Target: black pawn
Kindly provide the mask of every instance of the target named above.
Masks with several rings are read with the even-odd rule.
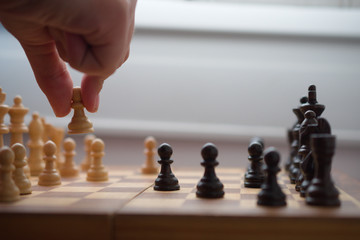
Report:
[[[178,183],[178,180],[172,172],[171,170],[170,163],[171,165],[174,161],[170,159],[173,152],[173,151],[170,145],[166,143],[164,143],[159,146],[158,151],[158,156],[159,154],[161,160],[158,161],[159,164],[161,164],[161,170],[156,180],[155,181],[154,190],[159,191],[173,191],[181,189]]]
[[[264,184],[260,187],[263,189],[259,192],[257,204],[265,206],[286,206],[286,197],[277,182],[277,173],[281,170],[278,166],[280,160],[280,156],[276,149],[271,147],[265,151],[264,156],[265,161],[266,165],[264,168],[266,175]]]
[[[314,157],[315,169],[315,175],[310,184],[307,190],[306,197],[306,203],[310,205],[329,206],[340,206],[339,193],[335,187],[333,182],[331,178],[331,170],[332,158],[334,154],[335,150],[335,136],[330,134],[312,134],[310,142],[311,140],[312,153]]]
[[[217,177],[215,171],[215,167],[219,164],[216,159],[218,155],[218,151],[215,145],[211,143],[208,143],[203,146],[201,153],[203,160],[200,164],[205,167],[205,171],[203,176],[197,185],[197,189],[196,196],[200,198],[221,198],[224,196],[223,185]]]
[[[244,186],[250,188],[260,188],[262,184],[264,181],[264,177],[265,177],[262,169],[263,161],[263,155],[262,157],[263,151],[263,143],[258,141],[255,140],[257,139],[253,139],[253,141],[249,144],[248,148],[248,152],[249,154],[248,159],[251,163],[248,168],[246,174],[245,172],[244,181]]]

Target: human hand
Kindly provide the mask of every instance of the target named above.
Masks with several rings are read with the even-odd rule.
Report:
[[[62,117],[70,113],[73,84],[72,80],[66,67],[65,62],[75,69],[84,73],[81,85],[81,89],[83,104],[89,112],[96,112],[99,105],[99,93],[102,88],[103,82],[109,76],[126,61],[129,55],[130,44],[134,28],[134,15],[137,0],[26,0],[0,0],[0,20],[6,29],[18,39],[26,54],[32,68],[38,84],[47,97],[57,117]]]

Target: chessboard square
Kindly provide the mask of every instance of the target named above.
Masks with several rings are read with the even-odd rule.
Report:
[[[190,178],[186,179],[186,178],[184,179],[180,179],[179,181],[181,186],[181,184],[196,184],[199,180],[200,179]]]
[[[220,181],[225,185],[239,185],[240,187],[240,180],[238,179],[225,179],[225,180],[220,178]]]
[[[104,188],[102,187],[61,187],[50,190],[49,192],[95,192],[100,190]]]
[[[185,178],[188,177],[201,178],[202,174],[201,172],[197,171],[173,171],[177,177]]]
[[[154,179],[144,179],[132,178],[130,179],[126,178],[121,181],[118,182],[122,182],[135,183],[153,183],[155,181],[155,177]]]
[[[238,176],[231,176],[225,175],[227,176],[218,175],[218,177],[220,180],[220,181],[224,182],[235,183],[240,181],[240,177]]]
[[[143,191],[145,189],[141,187],[136,188],[132,187],[127,188],[129,187],[119,188],[108,187],[104,188],[97,192],[128,192],[139,193]]]
[[[131,199],[138,193],[130,192],[96,192],[91,194],[90,194],[85,197],[87,199]]]
[[[225,192],[224,199],[227,200],[240,200],[240,198],[241,198],[239,193],[231,193]]]
[[[38,194],[38,197],[55,198],[63,197],[66,198],[82,198],[88,195],[90,193],[88,192],[58,192],[50,191],[48,192],[43,192],[40,194]]]
[[[117,182],[119,183],[114,183],[108,186],[108,187],[117,188],[124,188],[122,187],[128,188],[139,187],[146,188],[150,187],[153,183],[154,182],[149,183],[151,182]]]
[[[157,175],[155,174],[138,174],[134,175],[127,176],[124,178],[128,181],[129,179],[144,180],[152,180],[154,181],[157,177]]]
[[[229,188],[229,189],[225,187],[224,189],[225,193],[238,194],[240,194],[240,189],[234,188]]]
[[[244,194],[253,194],[257,195],[261,189],[259,188],[246,188],[244,187],[240,189],[240,193],[241,195]]]
[[[288,189],[281,189],[284,194],[287,195],[291,195],[292,194],[290,190]]]
[[[105,182],[89,182],[83,181],[85,182],[76,182],[67,184],[66,187],[106,187],[112,184],[113,183]]]
[[[180,183],[180,189],[184,188],[189,189],[190,188],[191,189],[196,188],[197,182],[196,184],[190,183],[186,184],[182,183]]]
[[[257,206],[257,200],[249,199],[241,199],[239,203],[239,204],[241,208],[250,209],[255,209]]]
[[[102,212],[106,211],[113,212],[115,208],[116,209],[125,204],[128,200],[129,199],[102,199],[92,198],[94,199],[88,198],[84,198],[80,200],[71,205],[72,208],[77,210],[82,209],[86,209],[87,212],[95,212],[97,211]]]
[[[289,189],[295,189],[295,184],[285,184],[286,188]]]
[[[290,193],[295,195],[300,194],[299,192],[294,189],[296,188],[289,188],[287,189],[291,192]]]
[[[294,209],[299,209],[300,207],[300,206],[299,202],[293,199],[286,198],[288,199],[286,199],[287,205],[288,207]]]
[[[159,198],[157,199],[135,199],[128,203],[127,206],[127,207],[134,208],[142,208],[147,209],[152,208],[171,209],[177,208],[181,207],[184,202],[185,202],[185,198],[181,199],[163,199]]]
[[[34,191],[34,190],[30,193],[32,194],[20,195],[21,198],[31,198],[36,196],[45,192],[46,191]]]
[[[182,199],[186,198],[189,193],[185,192],[186,193],[182,192],[183,193],[176,191],[170,191],[172,192],[165,191],[167,192],[155,191],[157,192],[153,191],[155,192],[145,192],[141,194],[141,198],[148,198],[146,199],[158,198],[163,200],[164,199]]]
[[[32,185],[32,189],[33,191],[44,192],[49,191],[49,190],[57,188],[59,186],[49,186],[51,187],[47,186],[41,186],[37,185],[37,182],[36,185]]]
[[[297,194],[291,194],[291,195],[294,199],[296,201],[301,201],[299,202],[304,201],[304,198],[300,196],[300,194],[298,191]]]
[[[243,200],[251,200],[255,201],[257,198],[257,194],[240,194],[240,199]]]
[[[209,199],[203,198],[199,198],[195,196],[196,197],[187,198],[185,202],[182,206],[184,208],[188,210],[191,210],[191,212],[199,212],[205,214],[217,213],[220,211],[231,209],[236,209],[239,205],[239,199],[230,199],[222,198],[215,198]]]
[[[234,183],[230,184],[224,183],[224,187],[227,189],[240,189],[241,188],[241,184],[239,181],[238,183]]]
[[[32,206],[51,207],[56,207],[67,206],[72,204],[79,200],[79,198],[74,198],[68,197],[70,198],[62,197],[55,198],[49,197],[37,197],[33,198],[29,198],[16,202],[13,204],[14,206],[18,205],[23,206]]]

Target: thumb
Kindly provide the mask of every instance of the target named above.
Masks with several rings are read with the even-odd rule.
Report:
[[[102,88],[104,82],[104,78],[99,76],[93,76],[87,75],[85,74],[82,80],[81,85],[81,90],[82,100],[84,105],[89,112],[95,112],[98,110],[99,104],[99,94]]]

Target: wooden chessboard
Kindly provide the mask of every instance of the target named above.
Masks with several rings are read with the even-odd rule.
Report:
[[[172,192],[157,192],[152,189],[156,175],[142,175],[136,168],[124,168],[110,167],[108,182],[87,182],[85,174],[73,179],[62,179],[62,185],[51,187],[38,186],[36,177],[32,179],[34,193],[22,196],[20,201],[8,204],[0,203],[0,239],[21,239],[35,237],[47,239],[191,239],[262,239],[266,238],[287,239],[302,239],[306,238],[346,239],[360,236],[360,183],[340,173],[335,172],[334,177],[339,190],[342,204],[340,208],[315,207],[306,205],[304,199],[300,197],[284,173],[278,174],[278,181],[287,197],[287,207],[273,208],[256,206],[256,199],[259,189],[244,188],[243,183],[244,170],[236,168],[227,169],[219,167],[217,171],[218,176],[225,186],[225,197],[221,199],[200,199],[195,197],[196,185],[202,175],[202,170],[174,169],[174,173],[179,180],[181,190]]]

